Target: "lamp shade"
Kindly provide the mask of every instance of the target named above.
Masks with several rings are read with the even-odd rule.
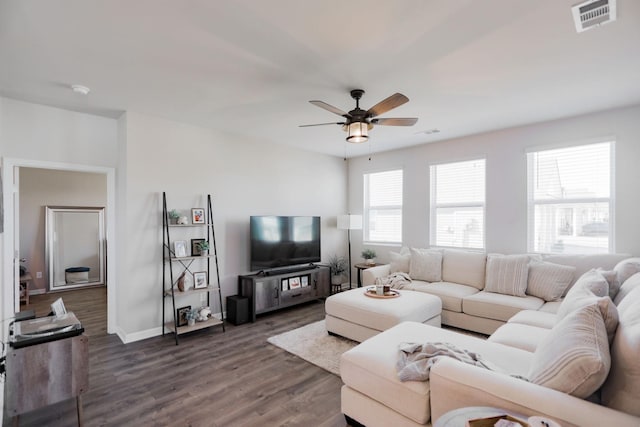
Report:
[[[339,215],[337,218],[337,228],[345,230],[357,230],[362,229],[362,215],[344,214],[346,215]]]
[[[368,124],[364,122],[353,122],[348,125],[347,131],[348,135],[346,141],[353,143],[360,143],[368,141]]]

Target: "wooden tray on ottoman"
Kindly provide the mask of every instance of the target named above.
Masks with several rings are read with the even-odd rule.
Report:
[[[378,295],[376,292],[376,288],[374,287],[367,287],[364,294],[369,297],[383,299],[396,298],[400,296],[400,293],[397,291],[392,289],[387,292],[384,293],[384,295]]]

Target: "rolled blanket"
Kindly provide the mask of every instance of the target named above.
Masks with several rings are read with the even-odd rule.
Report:
[[[428,342],[424,344],[410,343],[401,343],[399,346],[399,358],[397,362],[396,367],[400,381],[427,381],[429,378],[430,369],[437,360],[442,357],[446,357],[453,358],[472,365],[499,372],[503,372],[500,368],[484,360],[476,353],[460,349],[449,343],[435,342]]]
[[[375,284],[376,285],[390,286],[392,288],[397,289],[401,289],[410,284],[412,281],[409,275],[405,273],[401,272],[397,272],[389,275],[385,277],[380,277],[376,279]]]

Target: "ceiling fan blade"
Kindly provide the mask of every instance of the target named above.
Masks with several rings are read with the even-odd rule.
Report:
[[[397,126],[411,126],[415,124],[418,120],[418,118],[379,118],[377,119],[372,119],[371,122],[376,125]]]
[[[340,116],[349,117],[349,115],[347,112],[343,111],[338,108],[328,104],[322,101],[316,100],[311,100],[310,103]]]
[[[410,100],[404,95],[399,93],[395,93],[372,107],[367,111],[368,117],[375,117],[386,112],[403,104]]]
[[[346,123],[344,122],[331,122],[329,123],[312,124],[304,125],[299,125],[299,127],[310,127],[314,126],[333,125],[343,125]]]

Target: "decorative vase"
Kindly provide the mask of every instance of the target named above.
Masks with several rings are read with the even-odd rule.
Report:
[[[205,257],[208,256],[209,251],[207,250],[201,250],[201,256]]]
[[[331,280],[332,285],[341,285],[342,281],[342,275],[332,275]]]
[[[188,326],[191,326],[195,325],[196,319],[188,319]]]
[[[365,262],[367,265],[371,265],[375,264],[374,259],[372,258],[368,259],[366,259]]]

